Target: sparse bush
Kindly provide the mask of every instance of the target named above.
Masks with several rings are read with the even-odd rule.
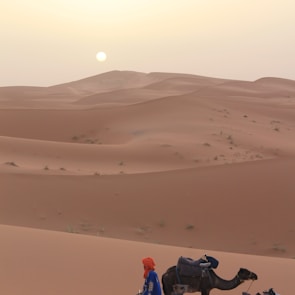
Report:
[[[19,166],[14,162],[10,161],[12,162],[6,162],[5,164],[10,166],[17,167]]]
[[[192,224],[188,224],[186,227],[187,230],[192,230],[196,227]]]
[[[101,226],[98,231],[97,234],[98,236],[104,234],[105,232],[105,227],[103,226]]]
[[[136,229],[136,233],[140,235],[144,235],[148,233],[149,232],[151,232],[151,229],[147,226],[141,226]]]
[[[75,229],[74,231],[74,227],[72,225],[68,225],[67,228],[67,232],[70,233],[78,233]]]
[[[162,221],[159,221],[158,225],[160,226],[158,227],[165,227],[166,224],[164,220],[160,220]]]
[[[286,252],[286,251],[285,247],[276,243],[275,243],[272,248],[274,250],[278,252],[284,252],[282,253]]]
[[[90,138],[87,139],[86,138],[84,142],[90,144],[94,144],[95,142],[96,141]]]
[[[234,144],[233,137],[230,135],[228,135],[227,139],[232,146]]]

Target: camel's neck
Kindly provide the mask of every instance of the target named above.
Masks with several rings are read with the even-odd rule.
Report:
[[[231,280],[225,280],[219,277],[213,271],[212,276],[212,281],[215,288],[222,290],[230,290],[235,288],[240,285],[243,281],[241,281],[239,277],[237,275]]]

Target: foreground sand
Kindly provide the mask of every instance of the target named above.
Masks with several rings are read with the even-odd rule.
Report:
[[[272,287],[281,294],[293,294],[294,290],[293,281],[295,274],[295,260],[238,254],[194,249],[159,245],[106,238],[88,236],[8,226],[0,226],[1,240],[1,250],[0,254],[1,264],[0,274],[1,294],[29,294],[33,295],[71,294],[75,295],[86,294],[135,294],[143,284],[141,258],[150,255],[157,261],[157,271],[160,277],[169,266],[174,265],[180,255],[198,258],[206,252],[218,258],[220,263],[216,273],[227,280],[234,277],[240,267],[245,267],[257,273],[259,279],[252,284],[248,281],[231,291],[212,290],[211,294],[240,294],[244,291],[248,291],[253,294]]]
[[[79,294],[110,293],[135,294],[142,283],[140,257],[154,255],[161,273],[182,254],[197,258],[205,252],[215,255],[220,261],[219,271],[222,277],[231,278],[242,265],[258,273],[259,279],[250,289],[251,294],[273,286],[281,294],[292,294],[291,279],[294,275],[295,241],[294,195],[295,191],[295,81],[276,78],[264,78],[253,82],[228,80],[173,73],[143,73],[114,71],[78,81],[50,87],[0,87],[0,179],[1,195],[0,218],[4,265],[1,282],[4,294]],[[229,294],[240,294],[248,288],[244,285]]]

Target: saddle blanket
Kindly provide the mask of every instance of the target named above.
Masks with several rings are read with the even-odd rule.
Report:
[[[177,271],[178,269],[180,275],[187,276],[201,276],[202,274],[202,270],[205,268],[216,268],[218,265],[218,261],[214,258],[210,256],[206,256],[207,259],[205,260],[202,258],[195,260],[192,259],[187,257],[180,256],[177,263]]]

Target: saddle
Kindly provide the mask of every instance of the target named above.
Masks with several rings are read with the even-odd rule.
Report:
[[[204,272],[204,270],[211,268],[216,268],[218,265],[218,261],[214,258],[206,255],[201,258],[197,260],[194,260],[190,258],[181,256],[179,258],[176,267],[178,271],[181,276],[196,277],[201,276]]]

